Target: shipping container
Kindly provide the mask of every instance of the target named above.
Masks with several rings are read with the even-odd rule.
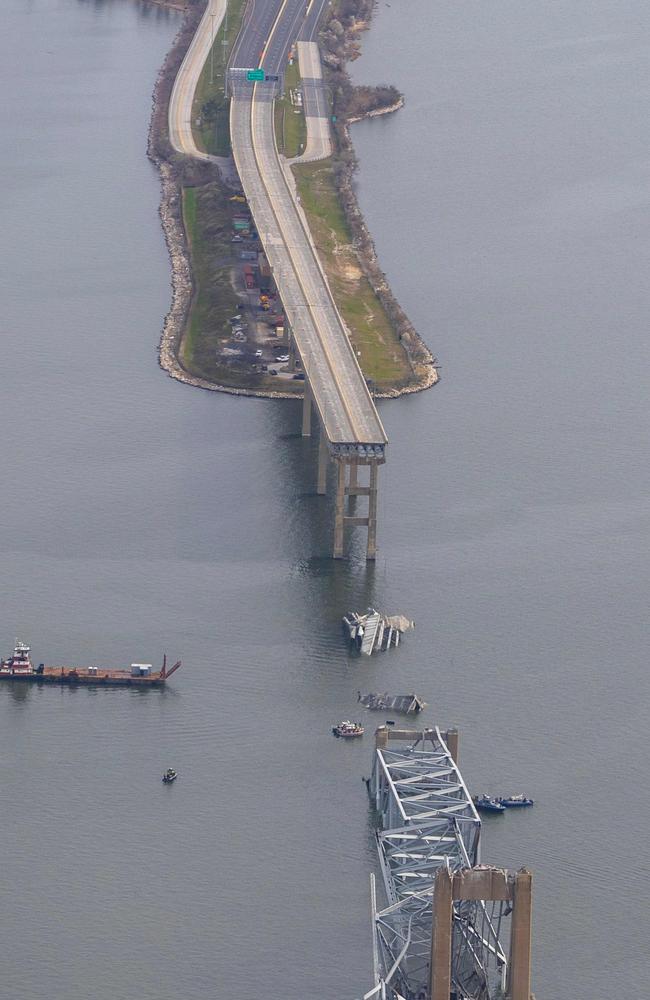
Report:
[[[261,277],[271,277],[271,269],[265,254],[261,253],[259,255],[259,268]]]
[[[247,289],[253,289],[257,287],[256,269],[252,265],[248,264],[243,267],[245,284]]]

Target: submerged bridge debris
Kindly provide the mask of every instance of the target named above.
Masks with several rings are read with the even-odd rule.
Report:
[[[427,729],[420,731],[383,727],[377,728],[374,766],[368,789],[381,824],[376,835],[386,900],[384,906],[378,906],[374,875],[371,879],[373,934],[374,985],[363,1000],[498,1000],[530,1000],[532,875],[525,868],[515,873],[481,864],[480,851],[481,822],[457,765],[458,730]],[[508,955],[500,941],[509,931],[510,943]]]
[[[414,694],[392,695],[386,693],[380,694],[371,692],[365,695],[358,692],[358,701],[365,707],[371,710],[384,711],[390,711],[407,714],[413,714],[422,711],[426,704],[420,697]]]
[[[361,615],[356,612],[351,612],[342,617],[343,625],[351,644],[357,648],[362,654],[370,655],[375,651],[384,651],[399,644],[401,636],[405,631],[414,628],[415,623],[402,615],[390,616],[383,615],[374,608],[368,608],[365,614]]]

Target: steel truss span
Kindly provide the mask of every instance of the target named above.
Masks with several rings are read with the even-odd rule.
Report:
[[[435,877],[442,867],[453,874],[480,867],[480,820],[445,737],[438,728],[415,735],[415,739],[394,749],[389,743],[387,730],[378,730],[378,743],[369,790],[382,823],[376,835],[387,905],[378,907],[373,877],[371,890],[373,926],[374,986],[363,999],[379,998],[386,1000],[429,1000],[431,992],[432,920]],[[492,1000],[504,994],[507,960],[499,940],[511,908],[506,900],[465,899],[453,901],[449,995],[470,1000]],[[392,732],[389,736],[404,740],[408,733]]]

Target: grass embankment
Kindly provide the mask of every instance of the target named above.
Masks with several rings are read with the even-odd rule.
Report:
[[[229,230],[229,204],[226,193],[218,182],[211,182],[202,186],[183,188],[183,219],[190,249],[195,290],[188,322],[180,347],[180,362],[190,374],[217,381],[225,377],[224,367],[217,358],[217,349],[232,335],[228,319],[235,311],[237,297],[231,283],[232,255]],[[228,368],[228,376],[233,375]]]
[[[223,385],[245,388],[265,387],[269,380],[251,371],[249,364],[234,357],[226,364],[221,353],[225,345],[232,342],[232,329],[228,320],[236,311],[238,296],[233,284],[233,269],[237,262],[237,245],[231,244],[232,214],[237,207],[229,199],[233,193],[213,171],[213,180],[182,188],[183,221],[189,245],[194,290],[188,320],[179,345],[179,361],[189,374]],[[240,29],[246,0],[230,0],[227,15],[215,36],[213,48],[201,74],[194,99],[192,115],[194,137],[198,147],[214,155],[228,156],[230,152],[229,104],[225,97],[225,71],[230,52]]]
[[[411,383],[413,375],[411,365],[386,312],[362,270],[354,247],[350,230],[338,196],[332,158],[318,162],[293,166],[302,206],[306,213],[312,235],[338,307],[350,330],[352,342],[356,351],[360,353],[359,362],[366,377],[372,380],[372,388],[381,391]]]
[[[192,125],[195,142],[200,149],[213,155],[226,156],[230,154],[229,103],[225,96],[226,68],[230,53],[241,26],[246,0],[229,0],[226,16],[215,36],[211,54],[208,58],[201,74],[195,94],[192,111]]]
[[[285,93],[284,98],[275,100],[275,125],[276,139],[279,151],[289,158],[297,156],[304,150],[306,139],[306,125],[303,107],[299,107],[290,99],[300,87],[300,79],[298,63],[295,59],[292,64],[286,66],[284,79]]]

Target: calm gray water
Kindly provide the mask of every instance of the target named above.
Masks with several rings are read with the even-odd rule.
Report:
[[[375,859],[362,775],[369,772],[372,740],[346,747],[329,736],[331,721],[352,713],[357,688],[416,689],[431,703],[425,720],[461,726],[463,771],[473,789],[524,790],[539,801],[532,812],[485,825],[484,859],[536,872],[535,988],[539,997],[579,1000],[647,994],[647,772],[648,414],[646,400],[648,286],[647,111],[649,12],[642,3],[400,2],[381,8],[354,74],[370,81],[393,79],[408,96],[399,115],[355,127],[362,204],[395,290],[443,363],[443,381],[434,391],[382,407],[392,449],[382,477],[380,559],[367,569],[361,536],[348,564],[329,561],[331,510],[313,495],[311,444],[298,438],[298,407],[201,393],[167,379],[156,366],[155,348],[169,299],[168,263],[157,219],[158,181],[144,154],[153,80],[179,23],[176,15],[123,0],[5,0],[1,38],[2,107],[3,371],[0,416],[4,484],[0,523],[4,652],[18,635],[31,641],[36,660],[116,663],[182,656],[186,665],[164,693],[0,689],[3,1000],[145,1000],[358,998],[371,984],[367,878]],[[342,611],[371,603],[413,616],[419,627],[393,655],[362,663],[348,657],[337,626]],[[182,773],[175,787],[162,788],[159,773],[172,764]]]

